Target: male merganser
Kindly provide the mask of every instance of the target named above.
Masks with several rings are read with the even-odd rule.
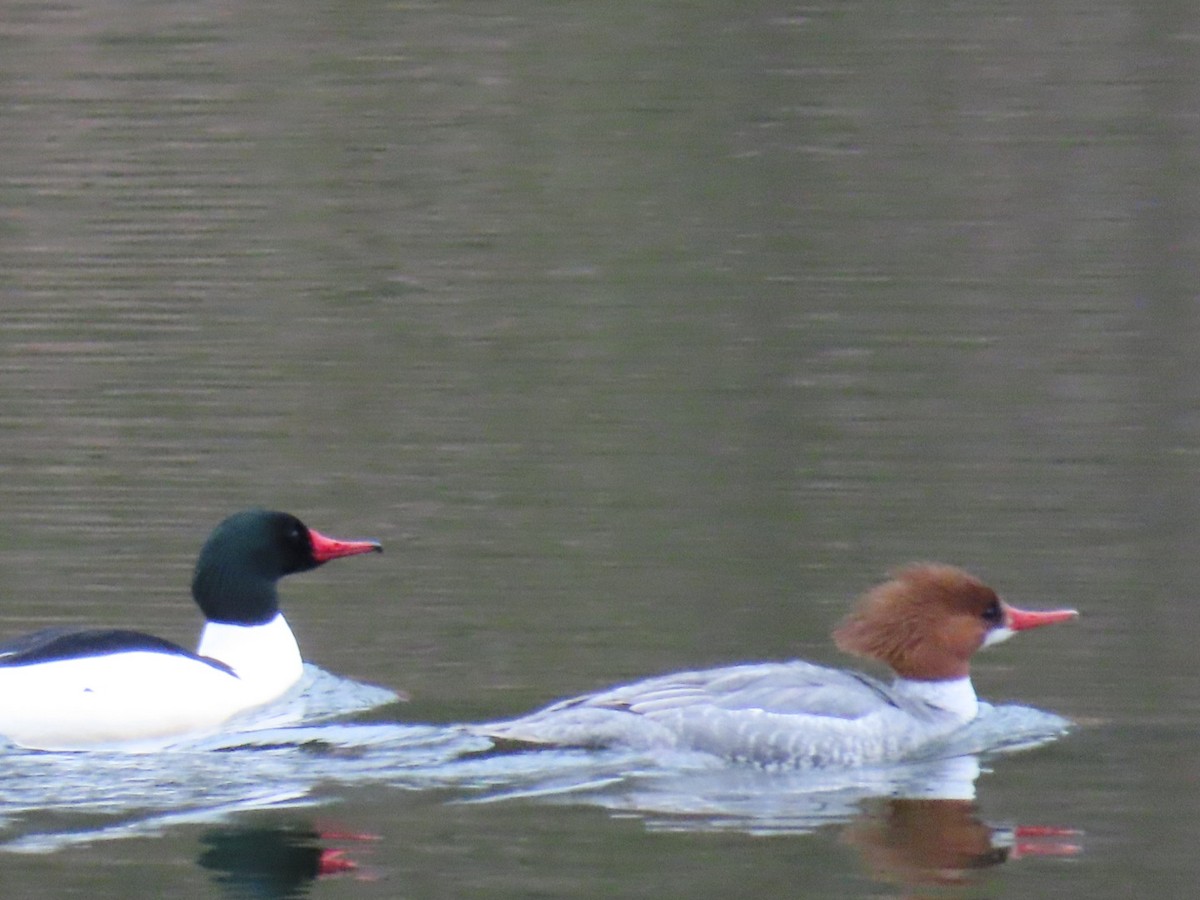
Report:
[[[228,517],[214,530],[200,552],[192,584],[192,594],[206,619],[196,653],[153,635],[127,630],[46,629],[0,644],[0,736],[25,747],[54,750],[123,747],[139,749],[165,745],[182,736],[212,731],[236,714],[257,708],[281,696],[302,677],[302,660],[294,637],[280,611],[276,583],[284,575],[311,570],[336,557],[382,551],[377,541],[338,541],[312,530],[291,514],[251,509]]]
[[[886,663],[897,676],[890,686],[858,672],[827,668],[799,661],[742,665],[667,675],[559,702],[522,718],[471,727],[475,733],[521,744],[597,747],[671,748],[704,751],[732,760],[775,766],[804,767],[865,764],[900,759],[975,718],[979,705],[969,677],[969,659],[976,650],[1011,637],[1012,633],[1076,617],[1076,610],[1024,611],[1003,603],[992,589],[961,569],[941,564],[913,564],[896,572],[892,579],[870,590],[832,635],[840,650]]]

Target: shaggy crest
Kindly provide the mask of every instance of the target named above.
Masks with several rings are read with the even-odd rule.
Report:
[[[968,572],[945,564],[911,564],[893,573],[891,579],[869,590],[833,633],[834,642],[843,652],[884,662],[903,678],[937,680],[967,677],[970,657],[982,644],[990,628],[1002,624],[1003,607],[995,592]]]

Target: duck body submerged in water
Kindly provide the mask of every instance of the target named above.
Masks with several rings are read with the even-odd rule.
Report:
[[[520,745],[696,749],[735,761],[792,767],[849,766],[899,760],[973,720],[980,709],[968,668],[974,652],[1003,641],[1015,633],[1076,617],[1076,610],[1024,611],[1008,605],[989,587],[962,569],[940,564],[914,564],[897,571],[890,580],[873,588],[834,632],[835,644],[844,651],[885,663],[896,675],[890,684],[855,671],[834,669],[801,661],[748,664],[666,675],[565,700],[518,719],[472,726],[473,732]]]

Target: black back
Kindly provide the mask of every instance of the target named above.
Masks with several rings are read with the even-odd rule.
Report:
[[[137,651],[164,653],[182,656],[211,666],[229,674],[235,674],[230,667],[216,660],[198,655],[170,641],[133,630],[50,628],[23,635],[0,645],[0,667],[11,667],[65,660],[78,657],[100,656]]]

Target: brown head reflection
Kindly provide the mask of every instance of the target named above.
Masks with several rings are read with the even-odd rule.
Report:
[[[973,800],[888,798],[869,802],[861,815],[844,829],[841,840],[858,849],[874,877],[914,887],[961,885],[976,881],[983,871],[1026,853],[1033,855],[1074,855],[1080,848],[1074,844],[1050,842],[1042,839],[1074,834],[1072,830],[1055,828],[1015,829],[1012,835],[1020,836],[1024,832],[1034,838],[1022,844],[1012,844],[1009,834],[994,830],[979,818],[977,805]]]

